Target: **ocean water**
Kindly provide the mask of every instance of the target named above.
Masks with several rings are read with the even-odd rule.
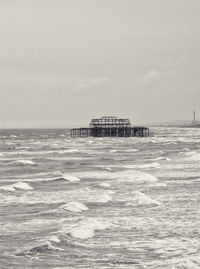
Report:
[[[1,214],[0,223],[0,268],[50,268],[55,269],[76,268],[107,269],[111,268],[128,269],[158,268],[185,269],[193,269],[200,268],[200,129],[164,128],[153,128],[154,137],[142,138],[83,138],[70,139],[68,130],[0,130],[0,210]]]

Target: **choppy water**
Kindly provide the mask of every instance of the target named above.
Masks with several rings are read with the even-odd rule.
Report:
[[[155,137],[143,138],[91,138],[71,139],[66,130],[1,130],[0,173],[0,205],[1,217],[0,240],[1,248],[0,257],[1,263],[0,268],[52,268],[56,269],[73,268],[89,268],[93,269],[118,268],[123,269],[136,268],[167,268],[180,269],[186,268],[193,269],[200,268],[200,129],[154,128]]]

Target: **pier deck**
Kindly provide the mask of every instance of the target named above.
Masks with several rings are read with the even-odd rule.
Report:
[[[109,128],[100,128],[97,127],[93,128],[77,128],[71,129],[71,137],[75,138],[78,137],[88,137],[90,136],[95,137],[144,137],[149,136],[149,129],[145,127],[127,127],[115,128],[117,127]]]

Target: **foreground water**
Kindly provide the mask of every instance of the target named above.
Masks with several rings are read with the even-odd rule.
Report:
[[[193,269],[200,268],[200,133],[200,129],[154,128],[155,137],[145,138],[93,138],[71,139],[66,130],[2,130],[0,134],[1,143],[0,150],[0,205],[1,217],[0,240],[1,248],[0,257],[1,263],[0,268],[51,268],[55,269],[76,268],[89,268],[93,269],[114,268],[126,269],[133,268],[165,268],[180,269],[186,268]]]

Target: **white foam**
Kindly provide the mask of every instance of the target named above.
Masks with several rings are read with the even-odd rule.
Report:
[[[28,190],[32,190],[33,188],[29,185],[27,183],[21,182],[20,182],[13,184],[13,187],[19,189]]]
[[[92,238],[94,235],[94,230],[88,227],[84,226],[76,228],[75,228],[70,231],[72,232],[70,232],[72,236],[76,238],[83,239]]]
[[[179,155],[188,156],[192,156],[197,154],[197,152],[195,151],[190,151],[186,152],[179,152]]]
[[[194,151],[189,151],[185,152],[181,152],[178,154],[186,158],[184,159],[187,161],[199,161],[200,159],[200,152]]]
[[[158,180],[155,176],[151,175],[151,174],[138,171],[133,170],[129,170],[123,173],[122,171],[122,180],[126,179],[128,181],[139,181],[146,182],[144,181],[154,182]]]
[[[162,182],[155,182],[157,183],[153,183],[149,186],[154,187],[165,187],[168,185],[166,183]]]
[[[137,149],[128,149],[123,151],[127,152],[136,152],[140,150]]]
[[[93,189],[87,188],[74,188],[73,190],[69,189],[62,190],[58,191],[27,191],[23,193],[19,196],[4,194],[3,192],[0,192],[0,199],[1,203],[10,204],[10,203],[31,204],[45,203],[46,204],[55,204],[57,203],[68,204],[73,201],[78,201],[84,204],[93,203],[107,203],[112,200],[112,197],[113,191],[103,189],[99,188],[91,188]],[[59,208],[60,209],[56,209],[56,211],[62,212],[63,209]]]
[[[147,181],[154,182],[158,180],[156,177],[150,174],[142,172],[135,170],[124,170],[126,171],[118,172],[114,172],[96,171],[89,171],[77,173],[74,173],[74,175],[84,179],[84,178],[97,179],[106,179],[104,180],[113,179],[117,179],[121,181],[142,181],[140,182]],[[122,166],[126,168],[128,166]]]
[[[197,264],[193,262],[189,259],[187,260],[182,262],[178,264],[171,268],[174,269],[200,269],[200,268]]]
[[[0,156],[4,156],[4,154],[2,153],[0,153]]]
[[[73,212],[78,212],[78,213],[89,209],[82,203],[78,202],[70,202],[70,203],[63,205],[60,207],[61,209]]]
[[[63,227],[65,228],[61,230],[70,233],[73,237],[81,239],[88,239],[94,237],[95,233],[95,231],[99,230],[103,230],[108,228],[110,227],[110,223],[106,222],[103,220],[101,220],[93,218],[88,218],[90,219],[80,221],[77,225],[73,225],[75,226],[68,229],[68,227]]]
[[[75,153],[79,151],[76,149],[69,149],[67,150],[66,150],[58,152],[59,153]]]
[[[138,191],[134,191],[132,194],[131,202],[133,202],[137,204],[138,205],[149,205],[153,204],[157,205],[161,205],[161,203],[159,201],[155,200],[152,199],[143,193],[142,193]],[[127,202],[127,205],[131,205],[131,203],[129,202]]]
[[[57,236],[53,235],[53,236],[48,237],[48,240],[56,243],[60,243],[61,241]]]
[[[123,167],[125,168],[160,168],[160,164],[158,162],[154,162],[152,163],[145,164],[131,165],[127,165]]]
[[[24,146],[20,146],[16,147],[16,149],[30,149],[30,147]]]
[[[113,171],[113,169],[109,167],[106,167],[105,170],[112,171]]]
[[[81,180],[77,177],[70,175],[66,173],[65,172],[62,176],[62,178],[71,182],[77,182]]]
[[[21,252],[27,255],[30,255],[32,253],[38,253],[36,252],[40,253],[46,250],[46,249],[49,250],[61,251],[65,250],[54,246],[53,246],[51,242],[53,240],[47,241],[49,240],[41,240],[39,243],[30,247],[26,248],[22,251]]]
[[[35,165],[35,163],[31,160],[19,160],[14,163],[17,163],[27,165]]]
[[[95,196],[90,198],[89,201],[91,202],[102,203],[106,203],[112,200],[112,196],[106,193],[100,195],[97,195],[95,198]]]
[[[105,182],[101,183],[98,185],[105,188],[109,188],[110,186],[110,184]]]
[[[154,161],[165,160],[170,161],[171,159],[167,157],[158,157],[153,159]]]
[[[8,191],[13,192],[16,190],[13,186],[14,185],[6,185],[8,186],[4,186],[0,187],[0,190]]]
[[[177,145],[177,142],[166,142],[165,145]]]
[[[29,185],[27,183],[21,182],[17,182],[17,183],[10,185],[0,187],[0,190],[9,191],[13,192],[17,189],[30,190],[34,189]]]

